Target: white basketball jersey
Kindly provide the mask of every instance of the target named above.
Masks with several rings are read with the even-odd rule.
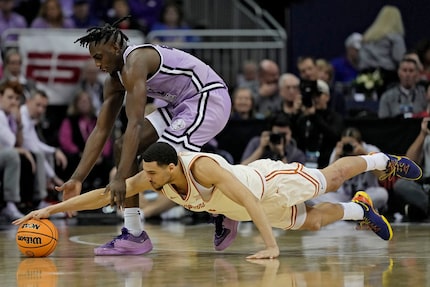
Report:
[[[245,221],[252,220],[244,207],[239,205],[224,195],[221,191],[216,188],[206,188],[197,183],[194,179],[190,170],[193,163],[198,157],[209,157],[214,160],[222,167],[233,173],[244,185],[248,187],[259,200],[264,195],[264,178],[253,168],[242,165],[231,165],[222,157],[215,154],[187,152],[183,152],[179,154],[179,159],[183,167],[188,184],[188,192],[186,197],[184,198],[175,191],[171,185],[164,185],[163,192],[168,198],[190,210],[198,212],[206,211],[215,214],[223,214],[234,220]]]
[[[171,185],[164,185],[162,191],[166,197],[190,210],[198,212],[206,211],[215,214],[222,214],[233,220],[242,221],[248,221],[252,220],[246,209],[225,196],[223,192],[216,188],[205,188],[195,181],[190,170],[194,161],[200,157],[208,157],[214,160],[222,167],[230,172],[250,190],[250,196],[254,196],[259,200],[271,226],[284,229],[298,229],[303,223],[306,217],[305,201],[324,193],[326,186],[325,178],[318,169],[309,169],[298,163],[286,164],[280,161],[274,161],[266,159],[255,161],[247,166],[241,165],[232,165],[219,155],[206,153],[183,152],[179,154],[179,159],[183,167],[188,185],[188,191],[186,196],[179,195]]]

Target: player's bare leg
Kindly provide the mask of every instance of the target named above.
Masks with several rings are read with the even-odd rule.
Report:
[[[396,177],[412,180],[418,180],[422,175],[422,170],[416,163],[405,157],[389,155],[382,153],[375,153],[370,155],[346,157],[341,158],[329,166],[321,170],[327,181],[326,192],[336,191],[343,182],[363,172],[376,170],[384,172],[383,178]],[[372,201],[368,195],[362,191],[358,191],[350,202],[344,203],[321,203],[311,207],[306,207],[307,214],[304,224],[298,229],[317,230],[324,226],[339,220],[354,220],[359,221],[373,231],[380,237],[385,240],[390,240],[393,235],[391,226],[384,216],[380,215],[374,210]]]
[[[326,202],[317,204],[312,207],[307,206],[306,211],[307,213],[305,223],[298,229],[309,230],[318,230],[322,227],[340,220],[350,220],[357,221],[361,224],[366,225],[367,229],[374,231],[378,236],[384,240],[391,240],[393,233],[391,226],[384,216],[379,214],[374,210],[372,201],[368,195],[363,191],[358,191],[351,202],[339,203],[330,203]]]
[[[321,170],[327,181],[327,185],[326,192],[336,191],[343,183],[345,181],[357,175],[367,171],[378,171],[383,172],[382,179],[397,177],[412,180],[416,180],[422,177],[422,170],[416,163],[406,157],[389,155],[381,152],[368,155],[358,156],[351,156],[343,157]]]
[[[144,215],[142,210],[139,207],[139,195],[137,195],[127,198],[124,203],[124,226],[122,229],[122,233],[111,241],[101,246],[94,249],[95,255],[135,255],[147,253],[151,251],[153,246],[149,237],[145,231],[142,220]],[[138,155],[151,144],[157,141],[158,135],[150,123],[145,119],[142,130],[144,131],[141,136],[141,141],[138,152]],[[122,149],[122,137],[115,142],[115,147],[114,154],[116,165],[118,165]],[[137,173],[140,169],[138,163],[137,154],[135,164],[133,164],[128,176],[131,176]]]

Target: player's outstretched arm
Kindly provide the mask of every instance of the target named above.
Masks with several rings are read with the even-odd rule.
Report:
[[[12,224],[18,225],[32,218],[38,219],[43,218],[47,218],[51,215],[56,213],[97,209],[108,205],[110,201],[110,194],[105,192],[106,188],[100,188],[80,195],[59,203],[37,210],[31,212],[25,216],[12,222]],[[126,180],[127,189],[126,192],[126,197],[129,197],[138,193],[144,190],[150,190],[152,188],[143,171]]]
[[[32,211],[25,216],[12,222],[14,225],[19,225],[28,220],[32,218],[38,219],[43,218],[47,218],[53,214],[62,212],[73,211],[90,210],[100,208],[108,204],[109,202],[110,196],[104,193],[105,189],[101,188],[80,195],[72,198],[63,202],[58,203],[41,209]]]

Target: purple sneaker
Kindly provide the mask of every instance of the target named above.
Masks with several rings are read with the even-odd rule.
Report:
[[[139,255],[147,253],[151,251],[153,247],[150,239],[144,230],[138,237],[134,236],[128,232],[127,228],[123,227],[121,230],[122,233],[111,241],[101,246],[94,249],[94,254],[99,256],[120,255]]]
[[[220,251],[224,250],[232,244],[237,235],[237,229],[239,222],[232,220],[228,218],[223,215],[213,216],[213,222],[215,225],[214,244],[215,250]]]
[[[399,156],[387,154],[385,155],[389,158],[385,172],[385,175],[381,176],[379,180],[383,180],[387,179],[390,180],[395,177],[401,178],[409,180],[419,180],[422,176],[422,169],[415,162],[408,158],[404,156]]]

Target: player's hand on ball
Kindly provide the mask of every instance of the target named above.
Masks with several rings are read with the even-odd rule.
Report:
[[[15,220],[11,223],[15,225],[20,225],[24,222],[28,221],[30,219],[34,219],[49,218],[50,214],[51,215],[49,211],[48,211],[44,208],[45,209],[41,209],[33,211],[32,211],[23,217]]]
[[[280,253],[279,249],[276,245],[276,247],[267,248],[267,249],[260,251],[252,255],[245,257],[248,259],[273,259],[278,257]]]

